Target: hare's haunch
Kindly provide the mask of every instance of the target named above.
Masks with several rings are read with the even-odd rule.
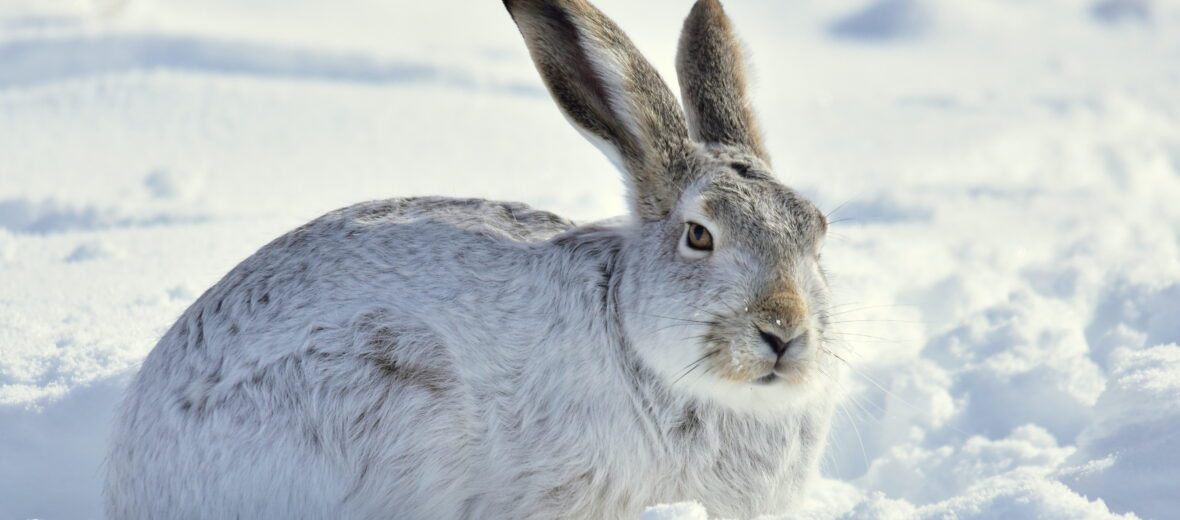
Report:
[[[747,99],[740,48],[717,1],[699,0],[685,22],[677,60],[684,108],[614,22],[583,0],[505,0],[545,83],[568,120],[617,164],[629,188],[630,216],[584,225],[516,203],[438,198],[397,199],[364,203],[328,214],[277,239],[237,266],[190,307],[147,356],[123,403],[111,442],[105,500],[109,519],[473,519],[634,518],[649,504],[697,499],[715,516],[745,518],[790,509],[813,472],[825,444],[838,366],[824,342],[829,291],[818,258],[828,223],[812,203],[776,181]]]

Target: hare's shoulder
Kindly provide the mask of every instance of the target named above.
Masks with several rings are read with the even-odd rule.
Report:
[[[520,202],[494,201],[474,198],[412,197],[364,202],[338,210],[334,216],[351,222],[363,224],[399,224],[413,222],[430,222],[467,231],[485,232],[503,236],[512,240],[530,242],[544,240],[575,227],[574,222],[547,211],[538,210]]]

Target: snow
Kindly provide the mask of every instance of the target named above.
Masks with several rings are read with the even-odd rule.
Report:
[[[1180,502],[1180,184],[1180,4],[1146,0],[845,0],[798,2],[731,0],[725,6],[751,52],[755,100],[779,177],[814,199],[836,222],[824,254],[839,307],[836,337],[852,365],[820,480],[791,518],[1169,518]],[[623,213],[622,187],[606,160],[569,128],[546,95],[501,2],[310,1],[14,0],[0,3],[0,518],[99,518],[102,447],[121,389],[158,336],[206,287],[268,240],[330,209],[373,198],[430,194],[518,200],[583,221]],[[598,0],[672,83],[676,34],[691,2]],[[643,519],[705,519],[699,504],[653,505]]]
[[[675,504],[662,504],[651,507],[640,517],[640,520],[708,520],[707,512],[704,507],[697,503],[693,502],[686,502]]]

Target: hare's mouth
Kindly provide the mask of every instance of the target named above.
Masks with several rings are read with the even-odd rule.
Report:
[[[771,372],[762,377],[757,379],[753,381],[754,384],[761,385],[769,385],[774,383],[781,378],[776,371],[771,371]]]
[[[782,383],[790,385],[795,384],[799,384],[807,381],[807,375],[806,370],[802,367],[782,367],[774,370],[761,377],[753,380],[752,383],[756,385],[765,386]]]

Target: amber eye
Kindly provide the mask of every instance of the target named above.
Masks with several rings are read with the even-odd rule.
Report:
[[[686,240],[689,247],[696,250],[709,251],[713,250],[713,238],[710,232],[703,226],[694,222],[688,222],[687,227]]]

